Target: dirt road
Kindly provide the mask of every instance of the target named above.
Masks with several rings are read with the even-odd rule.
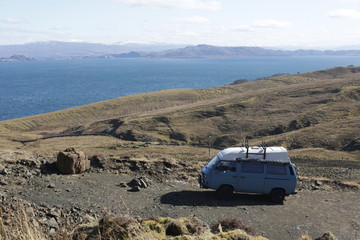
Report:
[[[262,196],[237,194],[233,200],[227,201],[217,199],[215,191],[200,189],[195,181],[180,181],[170,180],[163,182],[152,181],[149,187],[142,189],[138,192],[131,192],[129,187],[123,185],[132,179],[134,175],[116,174],[104,171],[100,173],[95,172],[78,175],[60,175],[54,174],[31,177],[28,181],[15,185],[5,194],[17,196],[40,205],[49,207],[74,208],[86,213],[100,216],[102,212],[111,211],[122,214],[130,214],[136,217],[154,217],[158,216],[181,217],[194,216],[205,221],[210,225],[220,218],[234,217],[239,218],[246,224],[254,227],[258,232],[271,239],[282,240],[297,239],[306,232],[314,238],[321,236],[324,232],[331,231],[341,240],[360,240],[360,192],[351,190],[328,190],[320,188],[316,190],[302,190],[296,195],[287,197],[283,205],[272,204],[266,197]]]

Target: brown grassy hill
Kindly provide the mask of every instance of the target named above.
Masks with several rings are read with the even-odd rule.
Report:
[[[256,81],[207,89],[192,89],[166,90],[129,96],[50,113],[0,122],[0,134],[7,140],[28,140],[55,136],[92,134],[97,135],[108,134],[124,140],[160,142],[166,144],[183,144],[207,146],[209,143],[216,147],[224,147],[241,144],[245,137],[252,139],[254,143],[259,143],[263,140],[270,144],[283,145],[291,149],[310,147],[316,147],[334,150],[359,151],[360,141],[360,67],[342,67],[310,73],[277,76]]]

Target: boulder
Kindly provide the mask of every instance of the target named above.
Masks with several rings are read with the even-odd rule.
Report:
[[[81,151],[79,151],[74,148],[68,148],[64,151],[60,152],[59,153],[57,157],[56,167],[60,172],[62,174],[76,174],[81,173],[89,169],[90,169],[90,162],[91,161],[87,160],[85,153]]]

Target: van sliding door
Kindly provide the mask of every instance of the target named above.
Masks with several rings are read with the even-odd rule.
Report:
[[[238,182],[239,192],[261,193],[263,193],[264,185],[264,165],[260,163],[250,163],[245,162],[241,163],[241,170],[239,174]]]

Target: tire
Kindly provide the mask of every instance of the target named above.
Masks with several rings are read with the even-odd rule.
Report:
[[[283,203],[283,202],[285,198],[286,194],[284,189],[276,188],[278,189],[273,189],[270,194],[270,198],[272,202],[279,203],[279,204]]]
[[[218,189],[217,193],[220,198],[224,200],[229,200],[233,198],[234,196],[234,190],[232,186],[228,185],[224,185],[219,188],[221,189]]]

